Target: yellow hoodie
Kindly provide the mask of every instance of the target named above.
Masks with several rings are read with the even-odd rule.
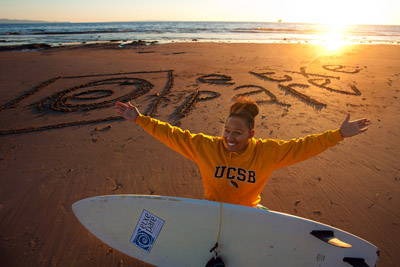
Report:
[[[239,154],[227,151],[225,142],[222,137],[214,137],[201,134],[194,134],[147,116],[139,115],[136,121],[144,130],[169,147],[197,164],[201,174],[205,190],[204,196],[209,200],[255,207],[260,201],[260,194],[272,172],[276,169],[287,166],[314,156],[335,145],[343,139],[338,129],[319,134],[309,135],[304,138],[287,141],[268,139],[259,139],[251,138],[245,151]]]

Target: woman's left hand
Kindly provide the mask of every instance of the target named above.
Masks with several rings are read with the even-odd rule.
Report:
[[[348,114],[345,120],[342,124],[340,128],[340,134],[341,134],[343,138],[351,137],[359,134],[364,132],[368,130],[368,126],[371,124],[370,120],[364,118],[353,121],[349,121],[350,119],[350,114]]]

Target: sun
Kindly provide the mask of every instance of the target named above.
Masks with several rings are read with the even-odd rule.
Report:
[[[327,50],[331,51],[335,51],[338,50],[347,44],[346,38],[345,35],[346,29],[346,25],[344,24],[340,24],[336,23],[334,24],[327,24],[325,27],[324,32],[321,37],[321,42]]]
[[[326,49],[330,51],[334,51],[339,49],[343,47],[346,43],[343,34],[337,33],[330,33],[328,34],[327,34],[325,39],[324,41],[324,45]]]

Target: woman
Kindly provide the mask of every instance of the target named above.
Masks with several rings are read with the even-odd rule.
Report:
[[[236,99],[230,108],[230,113],[225,125],[223,137],[214,137],[201,134],[191,134],[188,130],[184,131],[179,128],[140,114],[137,108],[130,103],[126,104],[118,102],[116,106],[117,113],[126,119],[135,122],[151,135],[169,147],[198,164],[205,190],[205,196],[208,200],[256,207],[260,201],[260,194],[272,172],[276,169],[290,165],[316,155],[335,145],[344,138],[353,136],[366,131],[370,121],[365,118],[350,122],[349,114],[339,129],[328,131],[321,134],[311,135],[301,139],[287,141],[267,139],[254,139],[254,119],[260,111],[255,101],[241,97]]]

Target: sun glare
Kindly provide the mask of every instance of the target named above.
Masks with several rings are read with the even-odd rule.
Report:
[[[339,49],[346,45],[346,41],[344,33],[345,33],[346,27],[345,25],[341,24],[329,24],[331,25],[327,25],[326,29],[321,41],[322,41],[326,49],[330,51],[334,51]]]
[[[324,41],[325,41],[325,48],[328,50],[332,51],[340,49],[341,47],[345,45],[345,42],[343,34],[337,33],[328,33],[326,37]]]

